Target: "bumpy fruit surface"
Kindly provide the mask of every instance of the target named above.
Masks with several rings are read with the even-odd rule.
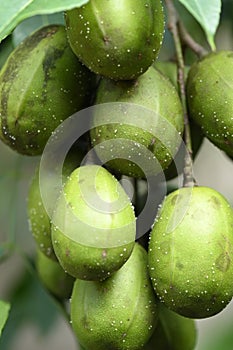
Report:
[[[180,188],[166,197],[151,233],[149,248],[149,270],[154,288],[160,300],[165,306],[181,315],[192,318],[202,318],[214,315],[221,311],[229,302],[233,295],[233,283],[232,279],[233,267],[233,211],[226,199],[219,193],[213,189],[206,187],[198,187],[190,188]]]
[[[149,279],[147,265],[147,253],[137,242],[129,259],[120,270],[115,273],[109,278],[102,282],[76,280],[73,291],[71,301],[71,315],[72,327],[80,342],[86,349],[93,350],[134,350],[141,349],[151,335],[157,323],[157,302]]]
[[[129,257],[133,249],[136,232],[136,227],[134,211],[130,201],[123,189],[116,179],[105,169],[96,165],[87,165],[78,168],[71,175],[65,185],[64,190],[64,194],[58,202],[53,220],[52,231],[52,240],[54,249],[60,263],[67,272],[77,278],[91,280],[100,280],[109,276],[123,265]]]
[[[179,147],[183,130],[183,115],[181,103],[177,91],[170,81],[155,69],[152,67],[135,81],[121,81],[117,82],[107,79],[101,81],[97,91],[96,104],[102,104],[112,102],[118,103],[123,102],[122,109],[110,104],[110,109],[105,111],[105,106],[96,109],[93,119],[93,126],[99,125],[91,130],[91,140],[93,145],[101,145],[96,151],[101,160],[105,159],[109,160],[106,164],[113,170],[122,174],[137,177],[144,177],[144,173],[145,169],[149,169],[151,175],[155,175],[168,167]],[[156,158],[160,165],[152,169],[152,158]],[[105,147],[104,142],[110,140],[110,142]],[[126,159],[121,156],[123,149]],[[140,162],[140,166],[136,164],[135,159]],[[111,124],[102,122],[110,120]],[[122,122],[118,120],[123,117]],[[136,106],[141,106],[146,108],[141,108]]]
[[[159,318],[158,325],[155,329],[148,343],[143,348],[143,350],[192,350],[195,348],[196,338],[196,329],[194,320],[181,316],[174,312],[169,310],[160,303],[159,304]]]
[[[40,168],[38,166],[33,177],[29,188],[28,195],[28,217],[29,221],[30,229],[35,240],[37,245],[38,249],[42,252],[50,259],[57,260],[53,247],[51,237],[51,219],[48,214],[45,208],[42,197],[41,193],[39,172]],[[79,149],[73,148],[68,154],[65,160],[62,173],[63,177],[63,182],[65,182],[72,171],[80,165],[83,155],[82,151]],[[48,180],[51,181],[51,178]]]
[[[224,150],[229,156],[233,156],[233,51],[219,51],[206,56],[201,60],[193,64],[188,74],[187,87],[188,106],[190,115],[201,127],[206,137],[222,150]]]
[[[135,78],[147,70],[152,63],[157,57],[163,39],[164,23],[164,19],[162,6],[160,0],[147,0],[143,2],[140,0],[126,0],[123,2],[112,0],[93,0],[79,8],[67,11],[66,16],[67,32],[71,47],[81,61],[91,70],[98,74],[117,80],[127,80]]]
[[[61,299],[68,299],[71,295],[74,282],[74,278],[67,274],[62,268],[57,261],[54,261],[45,256],[39,249],[37,255],[36,266],[39,278],[46,288],[50,292],[55,296]]]
[[[8,145],[20,153],[31,155],[36,155],[41,154],[47,141],[51,134],[62,121],[79,110],[87,106],[93,81],[93,74],[79,62],[69,46],[64,26],[48,26],[37,31],[26,39],[12,52],[1,71],[0,76],[0,138]]]

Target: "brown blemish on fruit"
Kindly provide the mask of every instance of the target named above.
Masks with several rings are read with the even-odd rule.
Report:
[[[184,266],[182,263],[178,262],[177,261],[176,266],[179,270],[181,270],[185,267]]]
[[[104,35],[103,40],[105,44],[105,45],[109,45],[110,41],[109,37],[105,36]]]
[[[178,197],[178,195],[176,195],[172,198],[171,203],[173,205],[175,205]]]
[[[103,250],[102,253],[102,257],[105,259],[107,257],[107,253],[106,250]]]
[[[220,254],[218,258],[217,258],[215,262],[216,268],[222,272],[226,272],[229,268],[231,263],[231,260],[229,255],[227,251],[225,252]]]

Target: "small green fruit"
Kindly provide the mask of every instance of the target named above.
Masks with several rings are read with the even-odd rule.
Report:
[[[28,217],[29,221],[30,229],[35,240],[38,248],[50,259],[57,260],[53,247],[51,237],[51,219],[48,214],[44,206],[43,201],[41,194],[40,184],[39,179],[39,172],[40,168],[38,166],[30,185],[28,193]],[[65,160],[63,168],[63,181],[65,182],[67,178],[76,167],[80,165],[83,155],[79,149],[73,148],[68,154]],[[51,179],[48,180],[51,181]]]
[[[57,257],[65,271],[77,278],[91,280],[100,280],[108,277],[122,266],[130,256],[135,242],[136,226],[134,211],[130,201],[125,192],[116,179],[105,169],[96,165],[87,165],[78,168],[71,175],[65,185],[64,190],[64,198],[62,195],[58,202],[53,219],[52,232],[52,240],[54,249]]]
[[[207,187],[187,188],[177,190],[166,197],[152,230],[149,245],[149,266],[150,274],[154,288],[160,300],[165,306],[181,315],[192,318],[201,318],[213,316],[222,310],[230,301],[233,295],[233,282],[232,278],[233,270],[233,210],[225,198],[219,192]]]
[[[52,294],[60,299],[68,299],[71,295],[74,282],[74,278],[67,274],[62,268],[57,261],[53,261],[46,256],[38,249],[37,254],[36,266],[39,278],[44,285]]]
[[[157,312],[157,303],[154,292],[149,279],[147,265],[147,253],[137,242],[129,259],[122,268],[115,273],[109,278],[102,282],[76,280],[73,291],[71,301],[71,316],[72,326],[77,337],[82,345],[89,350],[137,350],[142,348],[152,334],[157,322],[158,317]]]
[[[169,310],[160,303],[159,306],[159,318],[158,325],[155,329],[148,343],[143,348],[143,350],[192,350],[195,348],[196,338],[196,329],[194,320],[187,318],[181,316],[174,312]]]
[[[188,107],[190,115],[197,124],[201,126],[202,130],[206,137],[222,150],[224,150],[229,156],[233,157],[233,72],[233,51],[220,51],[209,54],[199,61],[193,64],[189,71],[187,83],[187,89]]]
[[[164,20],[162,4],[160,0],[147,0],[145,3],[140,0],[125,0],[121,2],[113,0],[92,0],[80,7],[66,12],[66,18],[67,32],[71,47],[79,59],[91,70],[97,74],[118,80],[125,80],[134,79],[147,70],[152,63],[157,57],[162,42],[164,29]]]
[[[73,53],[67,40],[64,26],[58,26],[52,25],[40,29],[25,39],[11,54],[5,64],[0,73],[0,139],[13,149],[20,153],[30,155],[38,155],[42,153],[45,145],[52,133],[62,121],[88,105],[94,77],[90,71],[78,61],[77,57]]]
[[[145,177],[144,171],[148,168],[151,173],[148,175],[156,175],[169,166],[180,145],[184,125],[182,107],[177,91],[170,81],[155,69],[152,67],[135,81],[121,81],[115,82],[111,80],[105,79],[101,81],[97,91],[96,104],[106,104],[94,111],[93,122],[93,126],[98,125],[92,129],[90,134],[93,146],[101,145],[96,151],[101,160],[110,160],[105,164],[116,172],[130,176],[137,177]],[[159,165],[152,169],[153,158],[158,160]],[[109,111],[105,107],[108,102],[115,102],[116,104],[109,104]],[[121,158],[122,149],[127,159]],[[140,166],[136,164],[135,159],[141,162]],[[111,142],[106,146],[104,144],[105,141]],[[121,109],[120,102],[124,102]],[[110,119],[111,124],[107,123]],[[120,117],[122,122],[118,121]],[[105,124],[102,122],[106,120]]]

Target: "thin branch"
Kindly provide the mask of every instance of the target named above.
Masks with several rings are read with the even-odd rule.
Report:
[[[188,47],[200,58],[208,54],[208,50],[207,50],[201,45],[194,40],[188,32],[185,27],[181,20],[179,20],[178,22],[179,34],[180,32],[180,37],[183,43]]]
[[[183,174],[184,175],[183,186],[186,187],[190,187],[194,186],[195,182],[193,174],[193,169],[192,164],[193,166],[192,155],[192,147],[190,130],[187,109],[187,105],[185,87],[185,67],[183,55],[181,39],[179,33],[178,23],[179,21],[177,13],[174,5],[172,0],[165,0],[166,5],[168,14],[168,27],[173,37],[176,52],[178,68],[178,83],[179,91],[183,109],[184,117],[184,124],[185,126],[184,135],[186,147],[187,150],[185,156],[185,162]]]

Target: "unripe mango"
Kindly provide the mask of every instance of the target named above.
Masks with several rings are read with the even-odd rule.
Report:
[[[73,53],[67,40],[64,26],[50,25],[37,31],[25,39],[11,54],[0,72],[0,139],[13,149],[20,153],[30,155],[38,155],[42,153],[45,145],[52,133],[61,122],[65,119],[88,105],[93,84],[94,76],[86,67],[81,64]]]
[[[101,160],[110,160],[105,164],[111,169],[125,175],[136,177],[145,177],[146,168],[151,175],[156,175],[160,172],[168,167],[179,148],[184,127],[182,107],[177,91],[170,81],[154,68],[152,66],[149,70],[134,81],[121,81],[115,82],[108,79],[102,79],[97,90],[96,105],[109,103],[109,110],[104,106],[96,109],[93,118],[93,128],[90,133],[93,146],[101,146],[95,151]],[[153,168],[153,159],[157,159],[159,165]],[[125,155],[125,160],[121,155],[123,151]],[[105,146],[104,141],[110,142]],[[136,158],[140,164],[136,165]]]
[[[73,172],[64,186],[64,194],[58,201],[53,219],[52,232],[52,240],[55,253],[61,265],[68,273],[77,278],[89,280],[100,280],[108,277],[125,263],[131,254],[135,242],[136,228],[136,222],[133,208],[131,203],[124,190],[113,175],[100,166],[94,165],[86,165],[80,167]]]
[[[149,278],[147,266],[147,252],[136,242],[133,252],[127,262],[115,273],[110,277],[104,281],[100,282],[76,280],[73,291],[71,301],[71,320],[73,329],[80,343],[88,350],[139,350],[147,341],[151,335],[157,323],[157,301]]]
[[[201,318],[213,316],[222,310],[230,301],[233,295],[233,282],[232,278],[233,270],[233,211],[227,200],[219,193],[213,189],[206,187],[198,187],[190,188],[186,187],[173,192],[166,197],[160,210],[151,233],[149,247],[149,270],[153,285],[159,299],[168,308],[186,317],[195,318]]]
[[[70,298],[74,282],[74,278],[67,274],[62,268],[57,261],[54,261],[48,258],[45,254],[38,250],[37,253],[36,266],[39,278],[49,292],[55,296],[60,299],[66,299]]]
[[[162,42],[164,29],[164,20],[162,4],[160,0],[147,0],[143,2],[140,0],[124,0],[123,2],[112,0],[91,0],[86,4],[78,8],[73,9],[66,12],[66,19],[67,31],[70,44],[77,57],[91,70],[97,74],[118,80],[125,80],[134,79],[141,74],[145,72],[157,57]]]
[[[203,132],[208,139],[214,143],[217,147],[226,152],[229,156],[233,156],[233,51],[220,51],[209,54],[199,61],[193,64],[189,71],[187,83],[187,94],[189,114],[197,124],[201,126]]]
[[[196,338],[196,329],[194,320],[179,315],[163,306],[163,304],[159,303],[159,317],[158,324],[153,333],[150,339],[143,349],[144,350],[192,350],[195,348]]]

